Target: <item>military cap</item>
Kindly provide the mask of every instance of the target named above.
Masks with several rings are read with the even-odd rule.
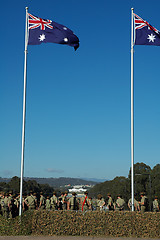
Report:
[[[143,192],[141,192],[140,195],[144,196],[146,194]]]
[[[77,195],[76,192],[73,192],[72,195],[75,195],[73,196]]]
[[[102,197],[101,193],[100,195],[99,193],[97,196],[98,199],[101,199]]]

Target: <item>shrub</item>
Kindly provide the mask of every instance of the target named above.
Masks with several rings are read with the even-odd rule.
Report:
[[[18,217],[14,219],[6,220],[2,217],[0,217],[0,235],[61,235],[84,236],[97,236],[118,237],[122,237],[159,238],[160,234],[160,229],[159,225],[160,219],[160,213],[155,213],[149,212],[143,213],[131,212],[107,212],[89,211],[85,213],[78,211],[50,211],[43,210],[39,211],[28,211],[23,214],[21,221]]]

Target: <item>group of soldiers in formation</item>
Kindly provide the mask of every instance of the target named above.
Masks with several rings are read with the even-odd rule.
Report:
[[[97,199],[92,199],[90,196],[89,198],[87,190],[81,198],[77,197],[74,191],[69,199],[68,195],[68,191],[61,193],[60,197],[57,197],[56,192],[54,192],[52,197],[47,196],[46,199],[41,191],[39,201],[37,201],[37,197],[35,193],[31,192],[26,198],[22,198],[22,205],[23,211],[30,210],[46,209],[47,210],[73,210],[90,211],[94,210],[103,211],[124,211],[126,204],[124,200],[121,195],[118,195],[116,201],[114,202],[110,193],[108,193],[107,197],[106,201],[100,193],[97,197]],[[0,214],[6,218],[13,218],[19,215],[20,196],[13,195],[11,191],[8,194],[0,193]],[[138,202],[135,198],[134,201],[134,210],[144,212],[148,210],[148,200],[144,193],[141,193],[141,201]],[[156,195],[152,204],[152,208],[154,212],[159,212],[160,208],[159,207],[158,197]],[[128,205],[129,210],[132,210],[132,200],[129,198]]]

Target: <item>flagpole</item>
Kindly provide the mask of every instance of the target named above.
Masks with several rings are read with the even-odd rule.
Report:
[[[23,184],[23,180],[24,162],[24,157],[25,139],[25,124],[26,106],[26,89],[27,71],[27,55],[28,37],[28,7],[26,7],[26,16],[25,33],[25,48],[24,55],[25,53],[24,62],[24,81],[23,98],[23,114],[22,131],[22,142],[21,159],[21,170],[20,187],[20,201],[19,212],[19,216],[23,215],[22,214],[22,202]]]
[[[132,13],[131,20],[131,187],[132,205],[132,211],[134,211],[134,40],[133,42],[134,35],[133,14],[133,12],[134,8],[131,8]]]

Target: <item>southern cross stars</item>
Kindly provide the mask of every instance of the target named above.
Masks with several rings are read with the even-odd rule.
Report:
[[[39,40],[42,41],[46,40],[45,39],[45,35],[43,34],[39,36]]]
[[[149,41],[150,42],[154,42],[156,38],[155,35],[152,34],[147,36],[149,37],[147,38]]]
[[[64,38],[64,42],[68,42],[68,38]]]
[[[41,34],[39,37],[39,41],[43,42],[46,38],[45,34]],[[68,42],[68,38],[64,38],[64,42]]]

